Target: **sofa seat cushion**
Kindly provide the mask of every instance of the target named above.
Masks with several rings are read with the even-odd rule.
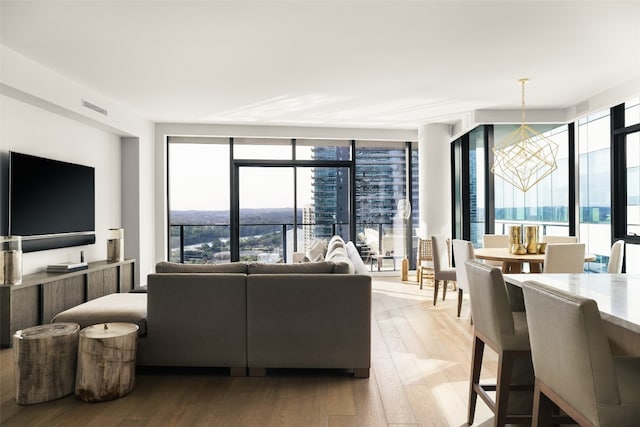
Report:
[[[334,272],[334,262],[321,261],[319,262],[313,262],[290,264],[276,263],[278,264],[270,264],[258,262],[248,263],[248,274],[287,274],[291,273],[306,274],[325,274]]]
[[[156,273],[242,273],[247,274],[247,264],[243,262],[236,262],[217,264],[187,264],[168,262],[160,262],[156,264]]]
[[[66,310],[56,315],[52,321],[53,323],[64,322],[71,322],[79,324],[81,328],[101,323],[121,322],[133,323],[139,325],[139,335],[146,335],[147,301],[147,293],[115,293],[100,297]]]

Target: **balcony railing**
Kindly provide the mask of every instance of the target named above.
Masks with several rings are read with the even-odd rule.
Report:
[[[311,223],[297,223],[298,230],[294,233],[294,223],[261,223],[240,225],[240,261],[292,262],[293,252],[304,252],[308,244],[316,238],[328,239],[332,236],[337,234],[353,241],[360,249],[366,243],[357,236],[353,239],[349,239],[349,223],[329,223],[325,224]],[[171,224],[170,229],[170,261],[184,263],[222,263],[231,261],[230,248],[230,224]],[[365,228],[375,228],[378,232],[379,239],[377,247],[384,249],[383,240],[392,229],[392,223],[378,223],[369,222],[357,224],[358,235]],[[408,248],[408,258],[413,261],[415,248]],[[293,240],[298,240],[296,245]]]

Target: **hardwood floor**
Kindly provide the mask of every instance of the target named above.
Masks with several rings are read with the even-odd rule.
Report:
[[[445,301],[433,306],[433,288],[427,287],[420,291],[416,282],[399,282],[399,272],[393,276],[374,276],[372,338],[372,370],[369,379],[355,379],[346,371],[269,371],[266,377],[229,377],[225,371],[210,369],[183,370],[173,369],[140,369],[137,373],[137,383],[132,393],[114,401],[93,404],[80,402],[71,395],[51,402],[28,406],[19,406],[14,402],[13,357],[11,348],[0,350],[0,425],[5,426],[292,426],[464,426],[466,422],[472,327],[469,320],[468,298],[464,300],[461,318],[456,317],[456,293],[449,292]],[[485,354],[483,378],[495,378],[497,356],[489,350]],[[475,425],[492,425],[491,413],[479,398]]]

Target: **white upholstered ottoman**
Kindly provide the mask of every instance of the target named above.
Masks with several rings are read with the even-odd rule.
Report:
[[[122,322],[136,324],[139,328],[138,332],[140,336],[146,334],[147,300],[147,293],[114,293],[97,298],[64,311],[58,314],[53,318],[52,323],[65,322],[71,322],[79,324],[81,328],[83,328],[100,323]]]

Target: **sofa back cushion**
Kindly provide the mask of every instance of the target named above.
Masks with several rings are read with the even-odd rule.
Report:
[[[353,264],[354,268],[356,274],[365,274],[369,275],[370,273],[362,259],[359,252],[355,246],[352,241],[346,243],[345,248],[347,252],[348,256],[350,260]]]
[[[309,246],[305,254],[308,261],[323,261],[326,254],[328,242],[324,239],[315,239]]]
[[[289,273],[308,274],[325,274],[334,272],[334,262],[321,261],[319,262],[313,262],[289,264],[278,263],[276,264],[270,264],[258,262],[247,263],[248,270],[248,274],[285,274]]]
[[[327,250],[325,255],[325,259],[329,259],[334,251],[339,248],[344,248],[345,246],[345,242],[338,236],[333,236],[339,238],[337,239],[332,238],[328,245]]]
[[[168,262],[160,262],[156,264],[156,273],[242,273],[247,274],[247,264],[243,262],[237,262],[218,264],[187,264]]]
[[[337,264],[334,269],[334,273],[343,274],[351,274],[355,273],[355,269],[353,264],[349,257],[346,249],[344,245],[335,247],[333,251],[327,255],[327,261],[331,261]]]

